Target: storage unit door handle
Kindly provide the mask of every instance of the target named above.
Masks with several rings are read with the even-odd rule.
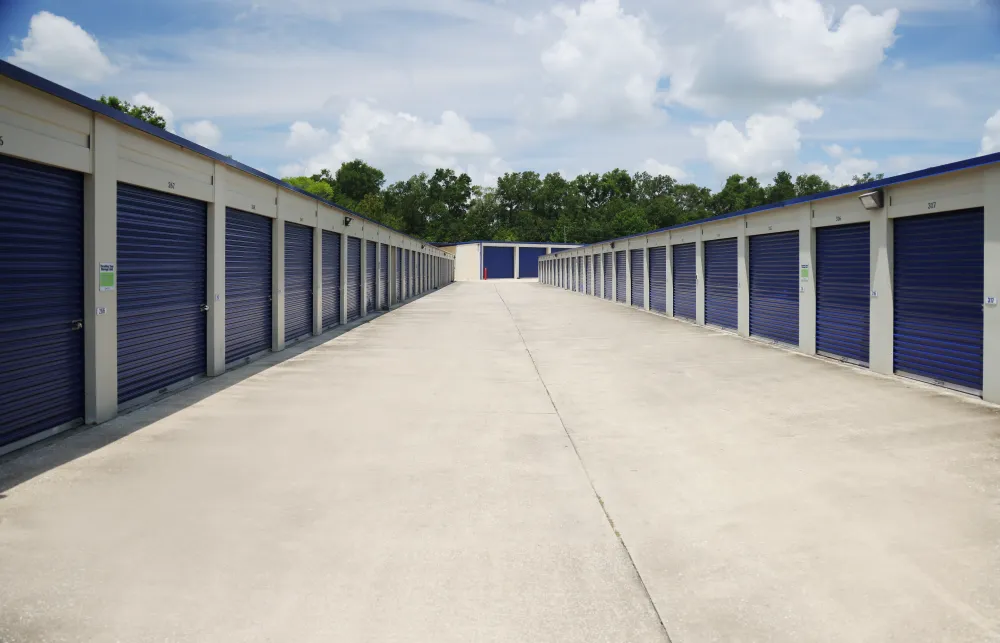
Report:
[[[76,331],[82,330],[83,328],[83,320],[73,320],[71,323],[71,330]]]

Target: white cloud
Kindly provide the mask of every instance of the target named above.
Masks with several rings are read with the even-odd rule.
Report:
[[[215,124],[208,120],[202,120],[194,122],[181,124],[181,129],[183,136],[205,147],[212,148],[220,142],[222,134],[220,129]]]
[[[769,114],[755,113],[747,119],[742,132],[730,121],[722,121],[711,127],[693,129],[693,134],[705,138],[707,158],[717,170],[726,174],[737,173],[750,176],[767,176],[775,171],[784,169],[793,163],[801,147],[799,122],[815,120],[821,117],[823,112],[819,107],[806,101],[799,101],[777,113]]]
[[[167,125],[167,131],[174,133],[175,118],[173,111],[164,104],[144,92],[140,92],[132,97],[132,105],[147,106],[152,107],[159,115],[163,117]]]
[[[988,154],[1000,152],[1000,109],[995,114],[986,121],[983,136],[981,141],[980,154]]]
[[[846,185],[850,184],[854,176],[861,176],[867,172],[876,173],[880,167],[877,161],[860,157],[862,151],[857,148],[848,150],[837,144],[823,146],[823,149],[832,160],[836,162],[833,166],[823,163],[811,163],[806,165],[804,171],[811,174],[817,174],[836,186]]]
[[[42,74],[56,81],[70,83],[76,81],[93,83],[101,80],[115,72],[116,68],[102,51],[96,39],[79,26],[66,18],[42,10],[30,19],[28,35],[21,41],[21,47],[14,50],[14,54],[6,59],[10,63]]]
[[[663,69],[661,50],[642,19],[625,13],[617,0],[587,0],[576,10],[560,5],[551,12],[563,23],[563,30],[558,40],[542,52],[541,59],[543,68],[559,94],[547,100],[548,116],[557,120],[567,120],[581,117],[599,120],[651,115],[658,100],[658,85]]]
[[[661,176],[665,175],[673,178],[678,181],[683,181],[688,177],[688,173],[680,167],[668,164],[662,163],[653,158],[648,158],[643,164],[642,169],[652,175],[657,176]]]
[[[340,125],[333,142],[327,149],[302,162],[284,166],[281,171],[283,175],[298,173],[313,174],[324,168],[334,170],[345,162],[358,158],[389,170],[401,167],[420,170],[441,167],[459,169],[471,163],[495,165],[496,151],[492,139],[484,133],[476,131],[468,121],[453,111],[444,111],[439,122],[426,121],[408,113],[383,110],[368,102],[356,101],[351,103],[340,119]]]
[[[296,121],[290,127],[289,137],[286,142],[286,147],[297,150],[309,152],[315,152],[322,148],[328,142],[330,135],[328,131],[324,128],[316,128],[309,123],[304,121]]]
[[[696,108],[711,106],[736,98],[767,104],[776,101],[818,96],[823,93],[862,86],[871,79],[885,58],[885,52],[894,43],[899,10],[887,9],[880,14],[873,14],[860,5],[852,5],[836,21],[818,0],[754,0],[727,12],[714,34],[698,33],[698,40],[678,55],[671,79],[671,98]]]

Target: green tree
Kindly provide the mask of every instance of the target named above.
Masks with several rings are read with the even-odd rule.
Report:
[[[121,112],[129,115],[162,129],[166,129],[167,124],[164,118],[156,112],[153,107],[146,105],[134,105],[116,96],[108,96],[102,95],[98,101]]]
[[[870,172],[866,172],[860,176],[856,175],[852,177],[852,181],[851,185],[860,185],[884,179],[884,173],[873,174]]]
[[[825,192],[834,189],[833,185],[816,174],[810,174],[806,175],[800,175],[796,177],[795,182],[796,196],[800,197]]]
[[[775,177],[773,182],[766,190],[766,199],[767,203],[777,203],[793,199],[798,196],[792,175],[786,171],[779,171]]]
[[[383,172],[369,165],[362,160],[357,159],[341,165],[334,176],[335,191],[343,195],[356,204],[361,202],[367,195],[380,193],[386,179]]]
[[[299,177],[287,177],[282,179],[283,181],[328,201],[336,202],[334,191],[332,186],[328,183],[324,181],[314,179],[310,177],[301,176]]]

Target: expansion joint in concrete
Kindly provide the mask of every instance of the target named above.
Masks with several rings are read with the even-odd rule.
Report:
[[[494,287],[496,294],[504,305],[508,313],[547,397],[552,408],[569,442],[573,449],[579,464],[605,517],[625,555],[648,602],[656,617],[662,632],[667,642],[672,642],[664,621],[634,560],[631,553],[608,510],[581,455],[577,445],[563,418],[541,373],[531,351],[511,310],[498,288]]]

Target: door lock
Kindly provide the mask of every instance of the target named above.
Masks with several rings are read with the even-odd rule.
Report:
[[[83,329],[83,320],[72,320],[71,323],[71,331],[78,331]]]
[[[200,308],[201,312],[208,312],[209,310],[209,305],[207,304],[202,304]]]

